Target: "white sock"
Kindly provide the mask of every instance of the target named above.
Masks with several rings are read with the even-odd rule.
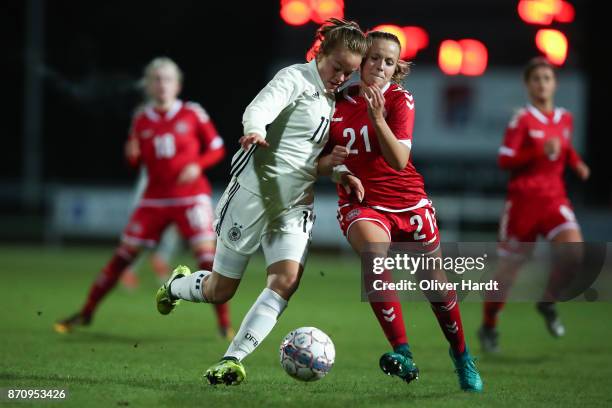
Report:
[[[211,271],[201,270],[195,272],[188,276],[175,279],[171,283],[169,288],[171,296],[181,299],[193,302],[206,302],[203,292],[204,290],[204,278],[212,273],[210,272]]]
[[[264,340],[274,327],[280,315],[287,306],[287,301],[278,294],[270,289],[265,288],[252,306],[243,320],[241,326],[225,354],[227,356],[236,358],[240,361],[253,352],[256,347]]]

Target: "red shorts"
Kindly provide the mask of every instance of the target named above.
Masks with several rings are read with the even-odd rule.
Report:
[[[544,236],[547,240],[551,240],[562,231],[570,229],[579,229],[571,204],[566,197],[539,199],[526,199],[522,197],[515,197],[509,196],[505,204],[504,211],[500,221],[499,236],[501,255],[504,251],[515,252],[525,252],[516,250],[519,242],[535,242],[539,236]]]
[[[122,240],[131,245],[152,247],[156,245],[165,229],[171,224],[175,224],[184,239],[194,243],[205,240],[213,240],[216,236],[213,229],[213,212],[209,196],[199,196],[190,203],[165,205],[162,200],[142,200],[131,216],[122,236]]]
[[[428,199],[425,204],[420,203],[416,206],[399,212],[392,212],[366,206],[359,204],[346,204],[338,208],[338,220],[344,235],[347,236],[352,225],[358,221],[369,221],[379,225],[385,230],[392,242],[416,242],[422,244],[422,251],[425,253],[433,252],[439,247],[440,239],[435,216],[435,210]]]

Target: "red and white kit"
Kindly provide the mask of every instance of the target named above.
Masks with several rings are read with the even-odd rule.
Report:
[[[129,137],[137,140],[140,152],[139,160],[146,168],[148,176],[148,183],[143,196],[124,231],[122,240],[135,245],[154,246],[165,228],[175,222],[183,237],[191,242],[214,239],[212,206],[210,197],[211,187],[204,175],[189,183],[179,183],[178,178],[185,166],[192,163],[197,163],[203,171],[220,161],[225,153],[224,144],[214,125],[203,108],[196,103],[177,101],[167,113],[158,111],[149,105],[135,114]]]
[[[425,192],[423,179],[410,160],[405,168],[399,171],[395,170],[387,164],[382,154],[375,131],[367,113],[367,101],[359,95],[359,87],[350,87],[345,90],[342,97],[337,101],[330,131],[330,145],[345,145],[349,150],[349,155],[344,164],[361,181],[365,190],[364,202],[359,203],[355,196],[346,193],[342,186],[338,186],[339,204],[338,217],[342,231],[346,235],[353,224],[361,219],[380,224],[392,240],[397,242],[414,241],[422,244],[424,253],[437,249],[440,240],[435,217],[435,211]],[[412,95],[397,84],[390,84],[382,90],[385,100],[385,120],[397,139],[408,147],[412,147],[412,135],[414,123],[414,100]]]
[[[573,147],[571,141],[573,130],[573,119],[570,113],[561,108],[556,108],[549,114],[540,111],[532,105],[528,105],[514,116],[507,127],[503,144],[499,150],[499,164],[502,169],[511,171],[506,203],[500,224],[500,230],[501,252],[512,251],[512,242],[534,242],[539,235],[551,240],[560,232],[567,229],[579,229],[566,191],[563,176],[566,165],[575,168],[582,160]],[[545,155],[544,146],[546,140],[558,138],[561,144],[560,152],[555,156]]]

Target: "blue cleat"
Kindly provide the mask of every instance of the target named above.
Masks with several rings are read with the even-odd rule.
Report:
[[[482,392],[483,388],[483,383],[475,364],[473,358],[470,354],[467,347],[461,356],[455,356],[451,348],[449,351],[450,356],[454,364],[459,381],[460,388],[465,391],[470,392]]]
[[[412,354],[408,345],[401,345],[396,347],[393,352],[388,352],[382,355],[379,362],[380,367],[383,372],[388,375],[396,375],[407,383],[418,379],[419,371],[413,360]]]

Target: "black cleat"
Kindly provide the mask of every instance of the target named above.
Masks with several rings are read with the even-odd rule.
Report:
[[[558,338],[564,336],[566,331],[564,326],[559,317],[556,308],[555,303],[549,302],[539,302],[536,306],[537,310],[544,318],[546,327],[549,332],[553,337]]]

